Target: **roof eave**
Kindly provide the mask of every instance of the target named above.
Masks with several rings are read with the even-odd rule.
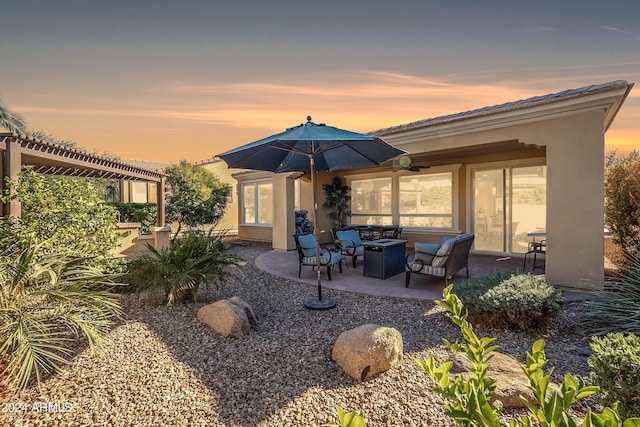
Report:
[[[595,99],[610,98],[613,92],[614,98],[610,105],[606,106],[605,123],[605,130],[609,128],[627,96],[634,85],[625,81],[618,81],[603,85],[594,90],[582,93],[578,92],[565,96],[553,97],[554,94],[540,97],[534,101],[526,102],[527,100],[513,102],[445,116],[427,119],[398,126],[383,128],[369,133],[381,137],[410,132],[431,128],[437,129],[448,128],[466,128],[469,123],[500,122],[500,117],[510,117],[525,116],[532,111],[538,112],[558,110],[558,106],[573,104],[579,104],[584,98]]]

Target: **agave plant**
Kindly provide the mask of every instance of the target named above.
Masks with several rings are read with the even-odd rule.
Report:
[[[113,317],[122,314],[115,294],[110,291],[116,284],[113,276],[106,275],[98,268],[87,263],[85,259],[73,257],[65,253],[40,253],[41,245],[30,243],[26,248],[14,251],[8,250],[0,255],[0,369],[3,375],[12,380],[17,389],[25,389],[33,377],[40,383],[45,373],[51,374],[57,370],[71,352],[71,341],[81,333],[85,335],[92,347],[108,333]]]
[[[589,303],[588,318],[586,325],[597,335],[604,335],[611,332],[631,333],[640,334],[640,253],[637,241],[634,249],[626,250],[626,264],[616,281],[606,284],[604,290],[600,291]]]
[[[164,290],[167,303],[171,304],[195,297],[200,285],[212,286],[217,289],[221,289],[229,275],[226,271],[226,267],[240,261],[238,257],[225,251],[221,235],[210,237],[199,231],[192,231],[184,238],[177,240],[168,247],[158,250],[148,246],[149,252],[135,258],[128,264],[128,273],[124,276],[123,280],[130,284],[129,291],[134,292],[140,292],[150,290]]]

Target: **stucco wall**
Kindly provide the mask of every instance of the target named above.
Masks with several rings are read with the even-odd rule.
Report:
[[[514,121],[514,125],[466,133],[438,135],[434,132],[423,137],[408,138],[407,135],[389,136],[386,140],[410,152],[424,152],[426,147],[453,151],[479,144],[516,140],[524,146],[540,147],[546,149],[547,179],[547,246],[546,277],[552,283],[568,288],[595,290],[602,287],[604,278],[603,220],[604,216],[603,187],[604,141],[604,109],[593,108],[586,111],[577,111],[561,116],[550,115],[545,118],[527,122]]]
[[[229,233],[233,234],[238,232],[238,207],[239,203],[237,191],[237,181],[231,176],[231,172],[227,167],[226,163],[222,161],[215,161],[215,162],[203,164],[203,167],[217,175],[222,181],[232,185],[231,196],[228,201],[225,214],[216,227],[217,230],[227,229]]]

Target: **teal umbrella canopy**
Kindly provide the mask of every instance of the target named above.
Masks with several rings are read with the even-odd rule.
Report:
[[[315,170],[328,171],[342,170],[356,167],[380,164],[405,152],[390,145],[377,136],[358,133],[312,122],[311,117],[307,117],[307,122],[287,129],[281,133],[270,136],[217,155],[228,164],[229,168],[236,168],[276,172],[307,171],[311,168],[309,158],[313,157]]]

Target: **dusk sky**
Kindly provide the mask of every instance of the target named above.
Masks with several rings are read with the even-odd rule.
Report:
[[[0,99],[12,110],[23,116],[31,130],[40,130],[59,139],[74,141],[79,147],[126,158],[155,161],[201,160],[304,122],[308,114],[316,121],[355,131],[364,132],[559,91],[618,80],[640,83],[640,1],[428,1],[377,0],[267,1],[226,0],[194,1],[133,0],[87,1],[44,1],[22,0],[3,3],[0,30]],[[640,85],[635,86],[606,136],[607,150],[640,148]]]

